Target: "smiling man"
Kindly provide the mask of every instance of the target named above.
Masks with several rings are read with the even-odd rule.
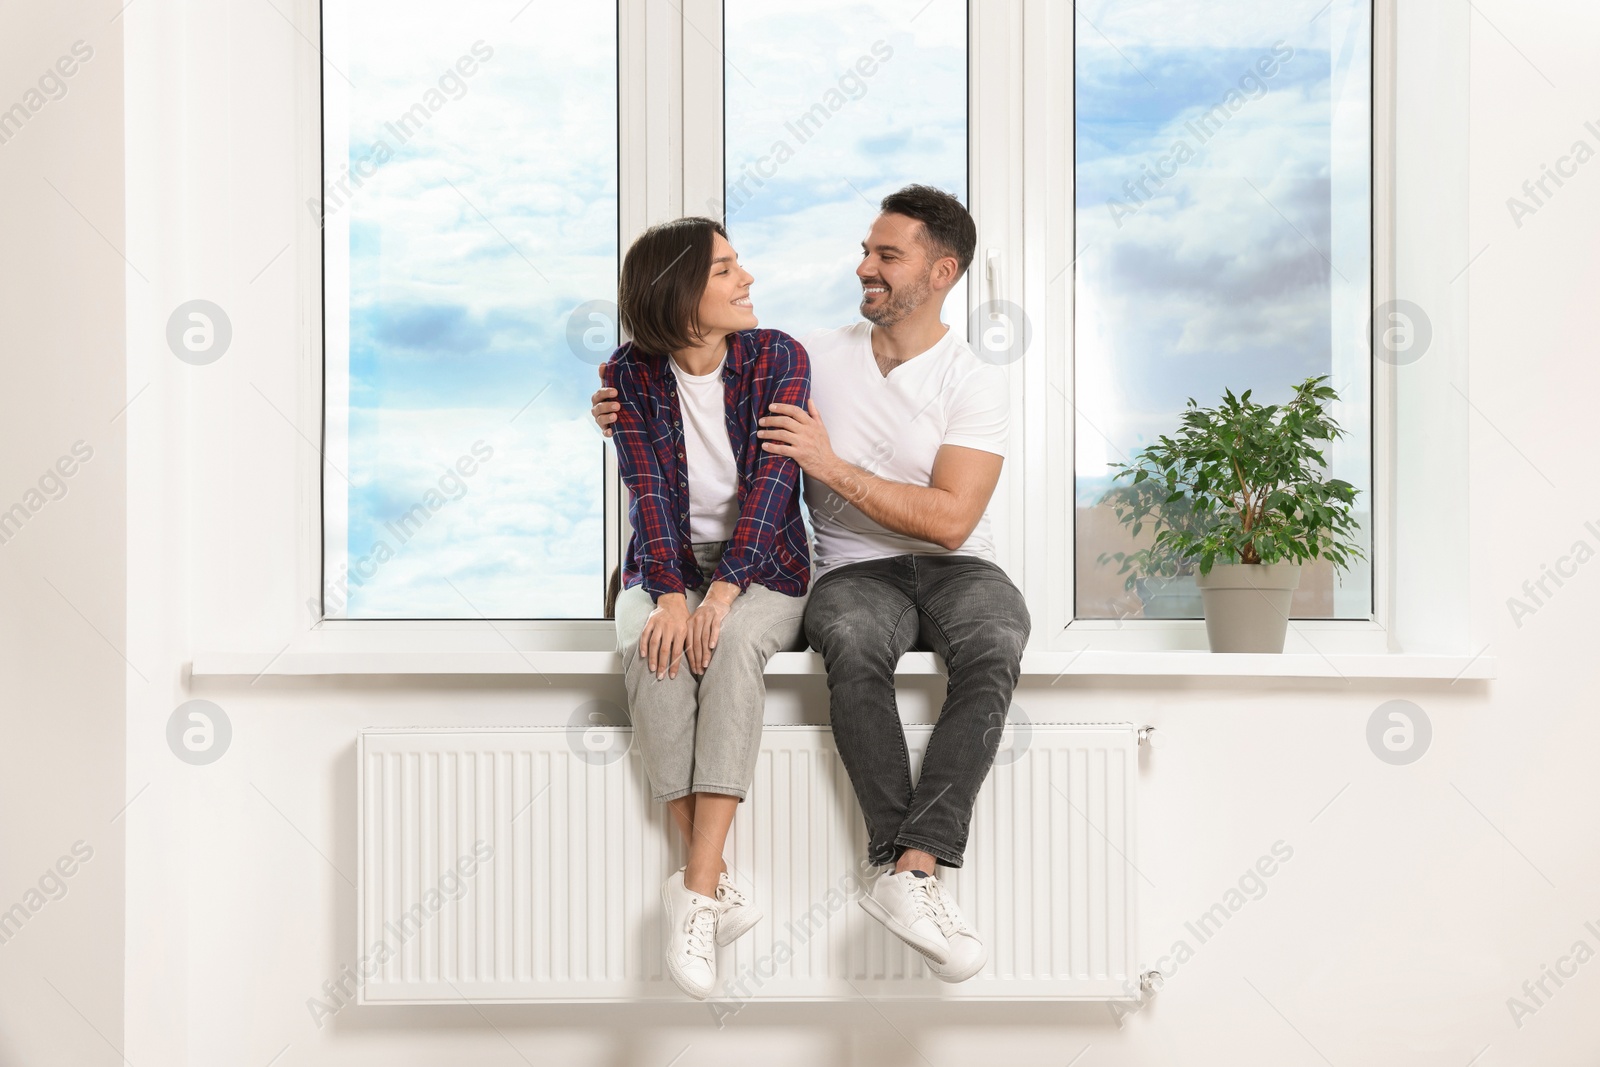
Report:
[[[988,507],[1003,465],[1009,416],[1004,373],[981,360],[940,317],[945,298],[973,261],[976,226],[959,199],[936,189],[913,184],[885,198],[863,245],[861,322],[803,336],[812,371],[812,399],[805,409],[776,403],[757,431],[769,451],[792,457],[801,468],[814,533],[813,580],[804,622],[808,642],[825,658],[835,745],[850,777],[869,831],[868,859],[885,869],[871,882],[860,906],[921,955],[938,978],[957,983],[981,971],[988,950],[937,876],[937,866],[961,867],[976,795],[994,763],[1031,625],[1023,597],[996,562]],[[915,782],[896,702],[895,669],[905,651],[932,649],[948,667],[948,691]],[[594,415],[604,428],[615,408],[601,390],[594,398]]]

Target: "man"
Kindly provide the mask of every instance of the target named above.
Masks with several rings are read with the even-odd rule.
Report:
[[[1023,597],[996,562],[988,507],[1002,468],[1009,419],[1005,377],[998,367],[985,363],[940,318],[945,297],[970,266],[977,242],[974,222],[956,197],[916,184],[887,196],[863,244],[861,323],[802,337],[812,368],[812,399],[806,409],[775,403],[758,432],[766,448],[799,464],[814,535],[814,575],[804,621],[807,639],[826,661],[834,739],[866,819],[869,860],[886,868],[869,886],[860,906],[926,959],[935,976],[954,983],[974,976],[987,962],[987,949],[937,877],[937,864],[960,868],[975,798],[994,761],[1031,625]],[[894,672],[903,653],[916,648],[936,651],[948,667],[948,692],[914,784],[895,697]],[[602,389],[594,397],[594,415],[604,429],[616,408]]]

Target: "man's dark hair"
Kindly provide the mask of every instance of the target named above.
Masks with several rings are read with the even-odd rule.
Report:
[[[621,325],[637,347],[650,354],[663,357],[698,343],[702,333],[698,307],[706,288],[711,266],[714,234],[728,236],[722,224],[706,217],[686,217],[650,227],[634,241],[624,257],[619,280],[619,316]]]
[[[951,256],[957,259],[959,267],[957,278],[965,274],[973,259],[976,245],[976,228],[972,217],[960,200],[948,193],[927,185],[912,184],[886,196],[881,202],[881,211],[910,217],[923,223],[927,242],[937,257]]]

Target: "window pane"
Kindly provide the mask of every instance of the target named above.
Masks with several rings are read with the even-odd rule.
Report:
[[[1100,500],[1111,484],[1107,467],[1174,430],[1187,397],[1211,407],[1228,388],[1268,403],[1282,401],[1307,376],[1330,374],[1342,400],[1331,410],[1350,436],[1330,451],[1331,475],[1355,484],[1363,548],[1370,554],[1371,389],[1367,334],[1371,311],[1370,0],[1243,0],[1199,6],[1185,0],[1091,0],[1078,4],[1075,55],[1076,161],[1075,404],[1077,617],[1199,617],[1192,578],[1127,590],[1115,563],[1099,564],[1100,555],[1148,545],[1148,531],[1134,543]],[[1367,618],[1372,609],[1371,566],[1360,562],[1336,580],[1329,564],[1307,565],[1292,610],[1297,617]]]
[[[617,264],[616,16],[614,6],[536,3],[508,22],[506,11],[411,0],[328,0],[324,5],[324,190],[327,419],[324,476],[324,603],[329,618],[494,618],[599,617],[602,609],[604,444],[586,414],[597,365],[610,351],[609,337],[586,342],[585,327],[605,332],[611,321],[573,314],[585,301],[614,299]]]
[[[860,245],[883,196],[913,181],[936,186],[967,200],[967,4],[961,0],[824,0],[798,5],[789,0],[725,0],[725,219],[734,245],[756,280],[754,298],[762,326],[796,334],[859,320],[860,286],[853,272],[861,257]],[[947,297],[944,318],[966,332],[966,280]],[[719,206],[713,203],[700,209],[715,217]]]

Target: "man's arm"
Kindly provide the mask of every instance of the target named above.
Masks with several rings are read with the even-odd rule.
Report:
[[[834,453],[813,401],[806,410],[787,404],[772,404],[772,415],[760,419],[764,449],[793,458],[808,478],[815,478],[881,526],[901,534],[940,545],[951,552],[960,549],[975,528],[991,498],[1003,466],[1003,456],[980,449],[948,444],[937,450],[928,487],[887,480],[843,460]]]

